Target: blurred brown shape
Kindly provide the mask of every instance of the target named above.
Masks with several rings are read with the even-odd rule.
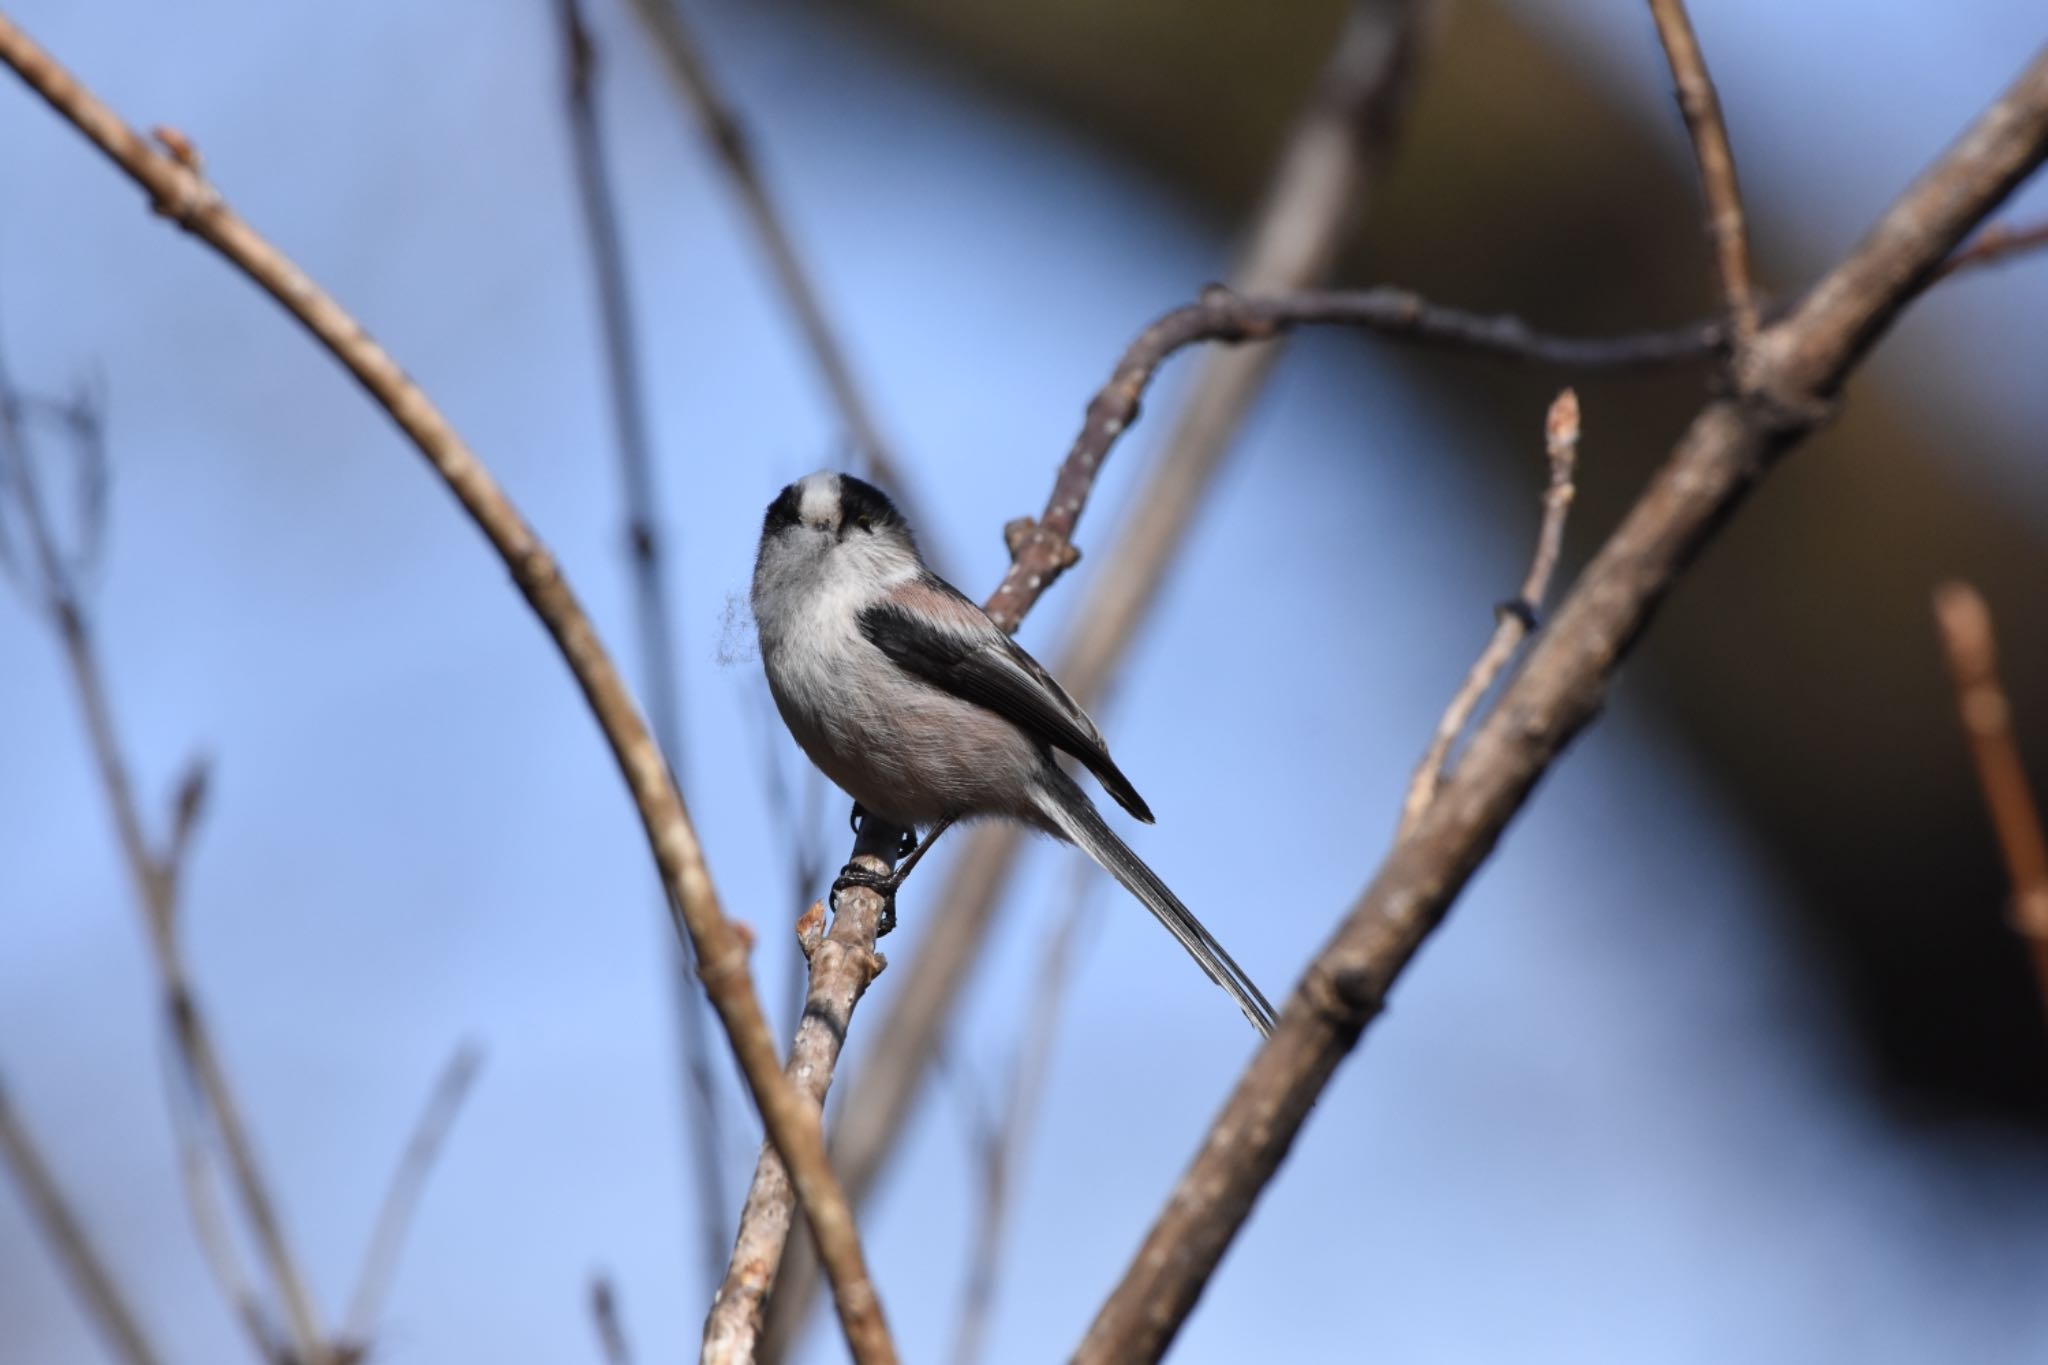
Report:
[[[1949,582],[1935,591],[1934,610],[1955,690],[1961,724],[2011,885],[2014,927],[2028,941],[2044,1007],[2048,1009],[2048,841],[2014,733],[2012,709],[1997,672],[1997,652],[1991,614],[1981,595],[1966,583]]]

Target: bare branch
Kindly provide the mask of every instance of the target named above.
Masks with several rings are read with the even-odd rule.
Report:
[[[835,896],[836,908],[829,933],[824,933],[824,905],[813,904],[798,921],[798,939],[810,967],[808,994],[786,1066],[786,1075],[821,1112],[857,1004],[887,962],[875,948],[885,901],[867,888],[849,888]],[[745,1365],[755,1359],[763,1305],[790,1232],[793,1203],[787,1168],[772,1144],[764,1144],[741,1215],[731,1257],[707,1318],[700,1359],[707,1365]],[[901,832],[877,818],[863,821],[854,850],[854,861],[886,873],[895,861]]]
[[[25,1200],[91,1318],[114,1354],[130,1365],[157,1365],[163,1358],[144,1332],[136,1313],[56,1181],[33,1138],[13,1108],[4,1080],[0,1080],[0,1156],[11,1170]]]
[[[1318,79],[1282,149],[1233,278],[1239,288],[1264,293],[1300,289],[1326,281],[1345,234],[1374,185],[1380,162],[1391,147],[1441,10],[1433,0],[1353,0]],[[1096,704],[1152,602],[1242,423],[1278,358],[1277,347],[1206,356],[1153,469],[1053,664],[1053,673],[1083,707]],[[867,1197],[907,1118],[968,973],[977,958],[1023,839],[1016,829],[992,824],[974,832],[935,903],[941,906],[904,980],[892,988],[890,1013],[833,1137],[834,1160],[856,1202]],[[1119,417],[1099,395],[1037,521],[1007,528],[1013,563],[986,606],[998,623],[1013,631],[1038,597],[1075,558],[1072,533],[1110,445],[1135,416],[1135,406]],[[802,1252],[789,1258],[771,1308],[760,1355],[770,1361],[786,1358],[816,1285],[816,1272]]]
[[[666,69],[742,207],[823,380],[831,400],[868,473],[891,492],[921,536],[935,545],[939,521],[924,515],[913,488],[882,436],[835,327],[829,320],[819,292],[757,164],[751,140],[730,99],[719,86],[703,49],[683,17],[677,0],[632,0],[632,5],[662,55]],[[934,552],[934,561],[943,563],[945,556]]]
[[[1580,431],[1579,405],[1575,392],[1566,388],[1552,404],[1546,420],[1546,453],[1549,471],[1536,550],[1517,598],[1500,606],[1494,633],[1442,716],[1430,744],[1412,778],[1403,809],[1399,837],[1405,837],[1434,799],[1440,783],[1448,776],[1452,748],[1525,637],[1534,632],[1560,554],[1564,527],[1575,491],[1573,482]]]
[[[166,1046],[164,1078],[175,1144],[178,1150],[180,1177],[199,1248],[224,1299],[242,1326],[258,1358],[270,1365],[298,1365],[293,1349],[274,1324],[253,1281],[244,1268],[217,1183],[216,1160],[210,1153],[203,1104],[191,1072]]]
[[[1472,741],[1463,761],[1409,837],[1399,841],[1289,998],[1276,1031],[1255,1057],[1074,1357],[1081,1365],[1157,1361],[1172,1339],[1329,1079],[1383,1004],[1387,991],[1492,847],[1549,764],[1597,712],[1608,682],[1666,594],[1756,481],[1828,415],[1840,384],[1885,326],[1932,277],[1947,254],[2048,154],[2048,52],[2043,52],[1978,123],[1905,193],[1854,251],[1784,320],[1758,335],[1744,392],[1714,399],[1699,413],[1652,484],[1593,559]]]
[[[0,18],[0,58],[149,194],[153,206],[220,253],[280,303],[334,355],[404,431],[490,542],[563,656],[602,730],[633,799],[671,901],[678,932],[691,937],[706,985],[770,1135],[784,1156],[822,1252],[852,1352],[862,1362],[894,1360],[895,1354],[845,1197],[827,1162],[818,1114],[783,1076],[747,967],[745,941],[720,906],[698,839],[663,758],[592,623],[551,555],[487,470],[431,401],[351,315],[231,209],[188,159],[156,150],[52,60],[9,19]]]
[[[1714,248],[1716,268],[1737,354],[1745,351],[1758,330],[1759,312],[1752,280],[1743,204],[1724,116],[1683,0],[1650,0],[1650,6],[1670,68],[1678,99],[1692,142],[1707,208],[1709,233]]]
[[[430,1170],[481,1068],[483,1057],[479,1047],[466,1042],[455,1049],[428,1098],[390,1182],[360,1269],[338,1350],[353,1357],[367,1351],[389,1292],[403,1245],[421,1199]]]
[[[596,95],[598,56],[576,0],[555,0],[564,48],[567,117],[578,188],[586,225],[602,327],[626,522],[625,539],[631,566],[644,693],[651,730],[679,783],[682,770],[682,715],[669,578],[642,378],[643,372],[626,271],[626,261]],[[719,1091],[712,1068],[702,994],[687,938],[676,941],[672,990],[684,1084],[684,1127],[691,1153],[701,1264],[707,1288],[715,1282],[724,1258],[728,1221]]]
[[[2043,1005],[2048,1008],[2048,841],[2013,730],[2011,707],[1997,671],[1996,647],[1991,614],[1980,593],[1964,582],[1943,584],[1934,595],[1934,612],[1956,693],[1962,726],[2012,889],[2014,926],[2028,941]]]

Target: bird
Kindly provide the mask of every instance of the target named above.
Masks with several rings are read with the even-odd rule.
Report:
[[[818,768],[853,799],[856,820],[866,813],[905,831],[926,831],[887,876],[849,863],[833,886],[870,885],[889,898],[942,832],[956,822],[984,818],[1009,819],[1080,848],[1149,910],[1266,1037],[1274,1029],[1274,1009],[1249,976],[1154,872],[1113,831],[1085,790],[1055,757],[1064,754],[1094,775],[1111,798],[1142,823],[1154,824],[1154,814],[1112,758],[1099,729],[1052,676],[975,604],[928,567],[901,512],[882,489],[851,474],[821,469],[781,489],[764,516],[750,592],[764,672],[778,711],[797,744]]]

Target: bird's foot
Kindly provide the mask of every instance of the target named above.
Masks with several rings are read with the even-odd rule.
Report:
[[[831,893],[835,900],[839,892],[851,887],[861,887],[875,891],[882,898],[883,906],[876,933],[878,939],[890,933],[896,926],[895,894],[903,879],[903,870],[886,874],[876,872],[865,866],[850,862],[843,866],[831,887]]]

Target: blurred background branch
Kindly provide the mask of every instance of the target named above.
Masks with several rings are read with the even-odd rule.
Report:
[[[676,615],[668,585],[669,564],[659,506],[654,454],[642,385],[643,363],[632,311],[632,293],[600,117],[597,83],[600,67],[596,45],[581,16],[579,0],[555,0],[563,47],[567,117],[579,198],[584,217],[604,345],[604,358],[623,496],[624,536],[634,591],[634,618],[649,725],[679,789],[683,789],[682,702],[673,634]],[[682,1114],[693,1182],[693,1213],[706,1292],[717,1282],[730,1227],[722,1142],[722,1106],[710,1059],[702,989],[696,978],[694,955],[687,937],[677,936],[671,953],[673,1005],[682,1075]]]
[[[2011,704],[1998,675],[1996,642],[1991,613],[1981,594],[1964,582],[1949,582],[1936,589],[1934,611],[1955,692],[1963,732],[2010,883],[2013,924],[2030,948],[2044,1007],[2048,1007],[2048,843],[2014,732]]]
[[[352,1361],[371,1354],[375,1329],[389,1295],[404,1242],[425,1191],[427,1179],[483,1063],[482,1050],[466,1042],[455,1049],[436,1082],[396,1166],[378,1215],[350,1302],[338,1353]]]
[[[589,1299],[593,1325],[597,1333],[605,1365],[632,1365],[633,1357],[624,1329],[615,1286],[609,1276],[600,1273],[591,1279]]]
[[[687,106],[742,208],[858,457],[874,480],[891,491],[910,524],[921,529],[926,555],[943,574],[946,563],[940,519],[927,517],[921,495],[881,436],[868,397],[858,382],[837,328],[830,322],[819,290],[756,163],[752,138],[714,72],[677,0],[632,0],[632,5],[659,54],[678,94]]]
[[[180,1063],[203,1104],[203,1128],[216,1138],[300,1363],[324,1365],[330,1349],[301,1259],[284,1232],[277,1202],[245,1122],[243,1105],[189,979],[180,937],[179,895],[185,858],[203,802],[206,768],[194,765],[173,802],[170,836],[158,851],[147,834],[116,729],[104,673],[77,577],[91,562],[65,550],[49,514],[38,465],[26,431],[27,405],[0,364],[0,486],[27,538],[19,573],[28,605],[40,612],[58,639],[127,872],[136,894],[165,1020]],[[104,485],[107,456],[97,410],[83,399],[68,420],[74,462],[95,472],[86,476],[87,487]],[[83,511],[88,529],[77,540],[92,548],[103,542],[103,501],[90,500]],[[273,1348],[255,1317],[245,1317],[260,1354]],[[5,19],[0,17],[0,38],[7,37]]]
[[[4,1079],[0,1077],[0,1153],[56,1257],[74,1285],[86,1314],[104,1339],[110,1352],[127,1365],[158,1365],[164,1359],[143,1330],[137,1314],[55,1178],[39,1148],[13,1106]]]

